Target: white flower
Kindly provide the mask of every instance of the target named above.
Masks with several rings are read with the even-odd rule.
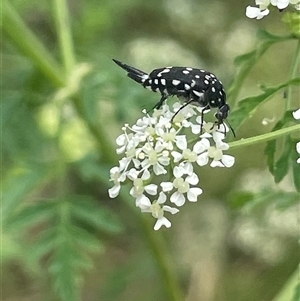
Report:
[[[130,186],[130,194],[135,200],[135,205],[143,212],[149,212],[157,220],[153,229],[157,230],[163,226],[170,227],[172,223],[164,216],[164,212],[177,213],[179,209],[168,206],[166,202],[172,203],[178,206],[184,205],[185,201],[196,202],[202,190],[199,186],[199,178],[194,171],[195,164],[202,166],[208,164],[210,157],[212,160],[211,166],[232,166],[234,162],[234,157],[222,153],[230,147],[223,141],[228,130],[226,125],[220,125],[221,129],[214,123],[207,123],[200,117],[202,108],[190,106],[184,108],[174,117],[175,113],[181,108],[182,104],[176,103],[172,109],[165,103],[160,110],[155,110],[151,117],[146,113],[131,127],[127,124],[122,128],[123,132],[116,140],[118,154],[123,156],[119,161],[119,165],[110,169],[110,180],[115,185],[108,190],[110,198],[114,198],[119,194],[122,184],[126,181]]]
[[[201,166],[208,164],[209,158],[213,159],[213,160],[210,165],[212,167],[231,167],[233,166],[235,162],[235,158],[232,156],[228,155],[224,155],[223,152],[224,151],[229,149],[229,145],[227,143],[223,142],[224,137],[225,139],[225,134],[221,132],[217,130],[212,133],[211,134],[206,132],[205,134],[201,135],[201,137],[208,137],[202,139],[205,143],[206,147],[206,151],[201,153],[198,157],[197,159],[197,163],[200,167]],[[211,146],[207,138],[208,138],[212,137],[215,143],[216,144]]]
[[[170,201],[178,206],[184,205],[186,199],[185,194],[187,195],[187,199],[191,202],[196,202],[199,195],[202,194],[202,189],[195,187],[189,187],[192,185],[196,185],[199,181],[198,176],[194,173],[185,177],[185,180],[183,177],[185,174],[184,168],[181,166],[176,166],[173,172],[175,179],[171,182],[164,182],[160,184],[164,192],[169,192],[174,189],[178,190],[170,196]]]
[[[289,5],[290,1],[288,0],[271,0],[271,4],[274,6],[277,6],[279,10],[280,9],[284,9]]]
[[[300,10],[300,1],[298,0],[255,0],[255,2],[258,7],[247,6],[246,11],[246,16],[250,18],[262,19],[265,16],[269,14],[269,10],[268,7],[270,4],[276,7],[280,10],[286,9],[289,4],[290,4],[294,6],[296,10]]]
[[[293,112],[293,117],[297,120],[299,120],[300,118],[300,108],[298,109],[297,110]],[[300,156],[300,142],[300,141],[296,143],[296,150]],[[300,157],[297,159],[297,163],[300,163]]]
[[[300,155],[300,140],[298,143],[297,141],[296,148],[297,153],[298,151],[299,157]],[[300,163],[300,157],[299,158],[297,159],[297,163]]]
[[[164,216],[164,212],[170,212],[171,214],[175,214],[180,211],[179,210],[166,205],[161,206],[161,204],[165,203],[165,202],[167,198],[166,196],[162,191],[159,195],[158,199],[152,203],[150,202],[149,198],[144,198],[140,200],[139,207],[140,207],[142,212],[149,213],[151,213],[153,217],[157,219],[157,220],[154,226],[154,230],[159,230],[163,225],[168,228],[172,227],[171,226],[171,222],[165,217]]]
[[[150,195],[156,195],[157,193],[157,186],[156,184],[152,184],[144,185],[144,182],[142,178],[137,178],[133,180],[133,185],[135,185],[131,188],[130,193],[132,196],[137,197],[143,194],[144,192],[144,191]]]
[[[248,18],[252,18],[261,19],[265,16],[269,14],[269,9],[261,10],[260,8],[256,7],[247,6],[246,11],[246,15]]]
[[[300,108],[298,109],[297,110],[293,112],[293,115],[294,119],[299,120],[300,118]]]
[[[157,175],[166,174],[167,172],[165,168],[162,166],[166,166],[169,165],[170,158],[168,156],[168,152],[163,152],[164,148],[162,144],[158,140],[158,143],[157,141],[154,148],[151,143],[146,143],[142,150],[140,158],[144,160],[141,164],[141,165],[144,169],[148,169],[151,165],[153,168],[153,170],[156,176]]]
[[[126,173],[120,173],[120,169],[117,167],[113,167],[110,171],[110,181],[112,181],[114,182],[114,186],[108,190],[110,198],[114,198],[118,196],[121,186],[121,182],[123,182],[124,181],[126,177]]]

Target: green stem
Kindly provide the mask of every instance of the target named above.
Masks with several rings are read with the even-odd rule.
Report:
[[[63,60],[64,68],[67,75],[69,75],[73,69],[75,65],[75,57],[73,48],[73,44],[70,25],[68,10],[67,4],[65,0],[54,0],[54,8],[56,24],[60,47]]]
[[[255,143],[259,143],[268,141],[284,135],[289,134],[293,132],[300,131],[300,123],[296,125],[285,128],[272,132],[253,137],[239,140],[239,141],[230,142],[229,145],[231,150],[232,149],[242,147],[255,144]]]
[[[152,251],[157,265],[161,274],[161,278],[164,283],[164,287],[169,297],[168,300],[177,301],[182,301],[183,297],[181,291],[181,287],[179,286],[178,279],[172,267],[175,264],[172,264],[171,259],[169,255],[169,251],[166,246],[166,244],[161,234],[155,232],[143,216],[142,215],[140,223],[143,227],[143,234],[147,234],[147,241]]]
[[[296,296],[297,296],[297,294],[296,290],[298,289],[298,293],[299,295],[300,285],[300,267],[297,268],[297,269],[291,276],[280,291],[275,297],[273,300],[274,301],[275,301],[298,300]]]
[[[2,7],[3,11],[2,16],[2,23],[3,33],[10,37],[11,41],[40,69],[54,84],[55,86],[60,87],[64,86],[65,82],[65,75],[59,65],[48,51],[38,39],[34,35],[24,22],[22,20],[12,6],[5,0],[3,0]]]

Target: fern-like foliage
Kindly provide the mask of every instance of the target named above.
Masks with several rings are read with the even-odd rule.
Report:
[[[46,259],[46,264],[52,277],[55,290],[60,298],[60,300],[67,301],[71,300],[73,301],[80,300],[80,290],[82,282],[82,272],[88,269],[92,268],[93,264],[89,256],[93,252],[99,252],[103,250],[104,244],[100,238],[100,233],[116,233],[120,231],[121,227],[119,223],[109,210],[100,206],[96,201],[89,197],[68,197],[54,200],[43,200],[18,209],[14,213],[10,214],[9,219],[5,219],[5,228],[6,233],[24,235],[28,234],[28,230],[35,228],[37,233],[34,237],[27,253],[29,261],[34,262],[41,261],[41,259]]]

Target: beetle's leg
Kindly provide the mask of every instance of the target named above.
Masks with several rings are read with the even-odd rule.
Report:
[[[187,101],[184,105],[182,105],[176,113],[172,116],[171,121],[172,123],[175,117],[181,110],[194,101],[194,100],[192,97],[191,99]]]

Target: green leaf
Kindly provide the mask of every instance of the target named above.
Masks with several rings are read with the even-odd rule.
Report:
[[[55,213],[54,208],[53,202],[43,201],[35,204],[30,204],[26,207],[20,208],[18,211],[11,215],[6,223],[9,231],[21,231],[28,230],[28,227],[36,226],[39,223],[48,221],[49,219],[53,217]]]
[[[115,215],[109,210],[105,208],[101,205],[95,201],[86,197],[81,199],[75,198],[72,208],[72,213],[75,217],[88,224],[98,229],[99,229],[113,233],[117,233],[121,231],[122,227],[116,215]]]
[[[70,228],[70,235],[75,238],[75,242],[80,246],[78,247],[83,247],[90,251],[91,252],[98,252],[102,250],[104,246],[100,243],[99,239],[84,229],[74,225]]]
[[[274,87],[265,88],[262,94],[260,94],[256,96],[248,97],[240,101],[239,101],[237,109],[236,109],[231,113],[230,118],[231,125],[236,129],[248,118],[252,116],[255,112],[259,105],[260,105],[276,94],[276,93],[290,85],[295,85],[300,84],[300,78],[296,78]]]
[[[271,174],[273,175],[274,173],[275,160],[276,146],[276,140],[274,139],[269,141],[268,140],[265,150],[265,154],[267,157],[267,162],[268,168]]]
[[[252,51],[243,55],[239,56],[235,59],[235,64],[237,65],[238,69],[234,78],[227,91],[228,98],[228,102],[233,106],[236,102],[238,94],[241,88],[246,77],[252,68],[258,60],[265,52],[271,46],[275,43],[285,41],[294,37],[290,36],[275,36],[271,34],[264,30],[260,30],[258,33],[258,37],[260,40],[255,50]]]
[[[2,213],[4,220],[11,211],[15,209],[24,198],[28,194],[33,191],[35,187],[38,187],[45,178],[49,172],[49,165],[32,165],[28,168],[12,170],[11,175],[7,175],[7,179],[3,184],[3,194]]]
[[[99,180],[104,183],[107,182],[108,186],[109,184],[109,171],[111,167],[105,164],[99,162],[96,157],[92,156],[93,155],[89,155],[78,161],[76,165],[83,177],[87,180],[92,181],[90,180],[95,180],[99,181]]]
[[[275,162],[275,158],[277,146],[277,140],[273,139],[275,140],[272,140],[268,141],[265,150],[265,154],[267,157],[267,162],[268,168],[272,175],[274,175]],[[283,118],[278,121],[275,125],[272,130],[272,132],[281,129],[290,122],[294,122],[295,121],[293,118],[292,111],[288,111],[284,114]]]
[[[284,140],[284,144],[282,153],[278,160],[276,161],[273,172],[275,183],[277,183],[281,182],[288,172],[289,168],[289,158],[291,154],[292,145],[291,140],[289,136],[286,136]]]
[[[239,191],[230,196],[230,201],[231,205],[234,209],[238,209],[242,208],[243,211],[248,212],[253,212],[254,210],[257,212],[262,212],[261,208],[265,207],[271,203],[279,209],[284,210],[296,204],[299,200],[299,194],[295,192],[289,192],[283,191],[275,192],[270,189],[265,189],[255,193],[247,191]]]
[[[230,204],[233,209],[238,209],[242,207],[247,203],[253,200],[255,195],[254,194],[254,193],[246,191],[238,191],[230,195],[229,200],[230,198]]]
[[[55,230],[55,227],[51,227],[39,233],[38,239],[36,242],[32,243],[32,249],[30,255],[30,257],[34,260],[41,260],[43,256],[47,255],[48,254],[53,250],[57,236],[57,234]]]
[[[283,210],[284,210],[298,203],[299,201],[299,194],[296,192],[279,192],[274,195],[274,199],[276,202],[276,208]]]

